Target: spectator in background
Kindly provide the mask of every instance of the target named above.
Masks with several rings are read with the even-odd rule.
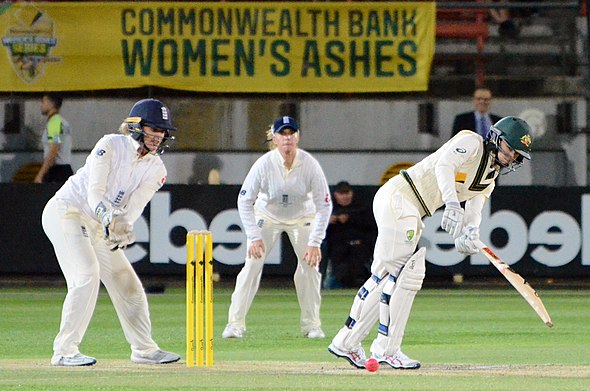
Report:
[[[512,14],[511,9],[507,8],[490,8],[490,14],[492,21],[498,25],[498,32],[501,37],[505,37],[514,39],[519,37],[520,33],[520,27],[515,21]],[[504,3],[508,3],[508,1],[506,0],[493,1],[495,2]]]
[[[70,125],[59,113],[63,100],[61,96],[53,93],[48,93],[42,96],[40,107],[42,114],[47,117],[47,124],[43,134],[42,139],[44,154],[44,159],[41,167],[34,180],[35,183],[55,183],[64,184],[69,177],[73,174],[71,163],[72,138]]]
[[[335,186],[333,194],[334,204],[326,235],[327,253],[336,287],[348,288],[360,286],[369,276],[370,263],[374,237],[376,227],[371,209],[366,205],[360,203],[355,197],[354,191],[348,182],[342,181]]]
[[[486,87],[479,87],[474,91],[473,98],[474,111],[462,113],[457,115],[454,120],[452,130],[452,137],[462,130],[471,130],[479,134],[484,138],[492,125],[501,119],[501,117],[490,112],[490,108],[492,99],[492,93],[490,89]]]

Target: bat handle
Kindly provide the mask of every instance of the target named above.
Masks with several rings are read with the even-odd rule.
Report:
[[[488,247],[485,244],[478,239],[479,240],[474,240],[473,242],[478,249],[482,250]]]

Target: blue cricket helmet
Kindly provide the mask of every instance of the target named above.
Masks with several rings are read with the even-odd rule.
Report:
[[[158,129],[169,131],[175,131],[178,129],[172,125],[170,111],[163,103],[156,99],[144,99],[135,103],[129,113],[128,117],[125,122],[132,122],[139,123],[141,126],[146,125]]]

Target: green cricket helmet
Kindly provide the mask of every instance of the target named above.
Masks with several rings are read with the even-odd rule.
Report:
[[[532,130],[526,121],[516,117],[509,116],[501,119],[492,126],[486,137],[486,141],[497,153],[500,146],[500,140],[504,140],[512,150],[519,153],[515,160],[506,165],[503,164],[496,158],[497,163],[499,164],[509,172],[514,171],[522,165],[524,159],[531,160]]]

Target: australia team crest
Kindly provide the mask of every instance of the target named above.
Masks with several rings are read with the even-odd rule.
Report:
[[[15,9],[10,23],[3,32],[2,39],[2,44],[6,49],[12,68],[21,80],[30,84],[43,75],[48,63],[62,61],[59,57],[52,56],[50,51],[57,46],[58,42],[55,32],[54,21],[43,11],[32,5]],[[0,11],[9,12],[13,9],[9,6]]]

